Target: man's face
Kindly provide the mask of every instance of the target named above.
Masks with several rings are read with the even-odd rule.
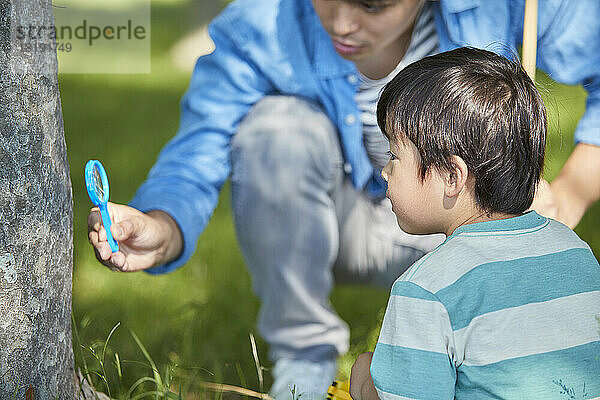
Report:
[[[409,32],[424,0],[369,0],[359,1],[337,0],[312,0],[314,8],[319,17],[322,24],[331,37],[336,51],[345,59],[356,62],[374,57],[386,56],[386,52],[395,50],[396,46],[401,45],[402,37]]]
[[[444,188],[444,181],[442,176],[434,167],[428,171],[424,181],[420,181],[420,158],[417,147],[407,139],[403,141],[391,140],[390,145],[391,158],[382,171],[382,175],[388,186],[386,195],[390,200],[399,225],[405,232],[413,234],[425,234],[441,232],[438,216],[443,208]]]

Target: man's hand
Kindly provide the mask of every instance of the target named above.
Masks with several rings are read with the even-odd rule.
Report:
[[[531,208],[543,215],[557,220],[572,228],[575,228],[588,208],[600,198],[600,147],[588,144],[580,143],[575,148],[559,174],[549,185],[545,180],[541,181]]]
[[[379,400],[379,398],[370,373],[370,365],[372,360],[373,354],[372,352],[367,352],[360,355],[359,356],[352,367],[350,381],[350,395],[355,400]]]
[[[108,203],[108,211],[112,220],[111,233],[119,245],[119,251],[112,254],[98,207],[92,208],[88,217],[88,235],[90,243],[93,247],[97,258],[104,265],[115,271],[134,271],[146,269],[163,264],[178,257],[182,250],[183,244],[181,232],[173,218],[163,211],[154,210],[147,213],[143,213],[132,207],[112,203]]]

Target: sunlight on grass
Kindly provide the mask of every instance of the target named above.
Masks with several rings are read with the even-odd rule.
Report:
[[[255,363],[248,339],[249,333],[255,333],[258,356],[268,370],[267,346],[256,333],[255,324],[259,303],[252,291],[251,277],[246,269],[237,243],[231,214],[229,185],[225,186],[213,218],[199,240],[196,253],[184,267],[168,275],[154,276],[143,273],[113,273],[97,262],[87,240],[86,220],[91,204],[86,194],[83,179],[83,168],[88,159],[100,159],[107,169],[111,186],[111,201],[125,203],[129,201],[153,164],[161,148],[177,132],[180,99],[188,84],[189,76],[173,67],[169,52],[178,39],[209,19],[208,15],[189,17],[192,1],[152,1],[152,74],[126,75],[60,75],[60,86],[74,200],[74,256],[73,311],[82,344],[102,343],[117,323],[122,323],[110,339],[105,356],[111,391],[124,394],[141,377],[156,378],[148,367],[147,358],[128,332],[133,330],[160,372],[164,384],[165,371],[177,363],[184,393],[195,393],[195,398],[218,397],[214,394],[207,394],[195,383],[199,380],[238,385],[254,390],[260,389]],[[351,327],[350,352],[340,359],[340,378],[347,378],[355,356],[364,351],[373,350],[388,297],[388,290],[358,286],[340,286],[332,292],[332,304]],[[555,177],[573,147],[572,138],[574,128],[584,109],[585,93],[580,87],[569,87],[552,83],[546,76],[538,75],[550,117],[550,128],[545,176],[548,180]],[[600,215],[600,208],[597,204],[587,214],[577,231],[597,253],[600,248],[599,232],[593,225]],[[83,366],[82,353],[75,349],[77,366]],[[268,389],[271,379],[267,370],[264,385]],[[154,390],[142,384],[140,390]]]

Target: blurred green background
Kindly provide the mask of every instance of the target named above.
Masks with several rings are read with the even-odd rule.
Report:
[[[176,392],[180,384],[187,398],[206,397],[200,386],[201,381],[225,383],[260,390],[248,333],[254,333],[259,302],[252,292],[250,277],[245,267],[237,244],[230,211],[230,192],[227,184],[221,195],[220,203],[207,229],[200,238],[197,252],[185,267],[167,275],[151,276],[144,273],[123,274],[111,272],[96,261],[87,240],[86,219],[91,205],[84,187],[83,170],[86,160],[99,158],[107,169],[111,186],[111,202],[127,203],[153,164],[160,149],[177,130],[180,98],[186,88],[191,73],[180,65],[190,65],[190,56],[181,58],[186,52],[185,43],[193,43],[196,31],[218,13],[226,2],[214,2],[178,0],[152,2],[151,16],[152,40],[151,73],[136,75],[60,75],[60,87],[74,198],[74,248],[73,315],[80,336],[74,340],[77,366],[98,370],[99,366],[87,348],[102,343],[115,324],[122,322],[110,341],[106,355],[105,372],[113,397],[124,397],[128,388],[139,378],[153,375],[144,356],[128,331],[136,333],[163,375],[166,367],[175,365],[173,387]],[[378,326],[387,301],[387,289],[352,286],[335,288],[331,300],[339,313],[351,326],[351,352],[340,360],[340,377],[347,378],[353,358],[360,352],[372,349],[378,334]],[[545,177],[549,180],[554,178],[573,148],[572,137],[574,128],[584,109],[585,93],[582,88],[558,85],[545,76],[538,76],[549,112],[551,128]],[[592,222],[598,220],[600,209],[597,204],[586,215],[577,229],[578,234],[591,245],[597,256],[600,249],[599,232]],[[267,346],[257,334],[257,345],[262,365],[268,369]],[[117,352],[122,364],[122,377],[113,363]],[[106,387],[95,377],[98,389],[105,391]],[[264,388],[269,388],[270,378],[267,371]]]

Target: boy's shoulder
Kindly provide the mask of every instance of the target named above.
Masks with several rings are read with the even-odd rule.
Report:
[[[511,225],[507,222],[502,222],[486,230],[484,223],[454,233],[440,246],[417,261],[398,279],[402,281],[410,281],[432,293],[436,293],[477,270],[477,274],[483,275],[487,272],[490,275],[526,267],[535,263],[543,262],[559,270],[567,260],[598,265],[588,244],[578,237],[576,233],[560,222],[536,215],[526,218],[537,220],[527,226]]]

